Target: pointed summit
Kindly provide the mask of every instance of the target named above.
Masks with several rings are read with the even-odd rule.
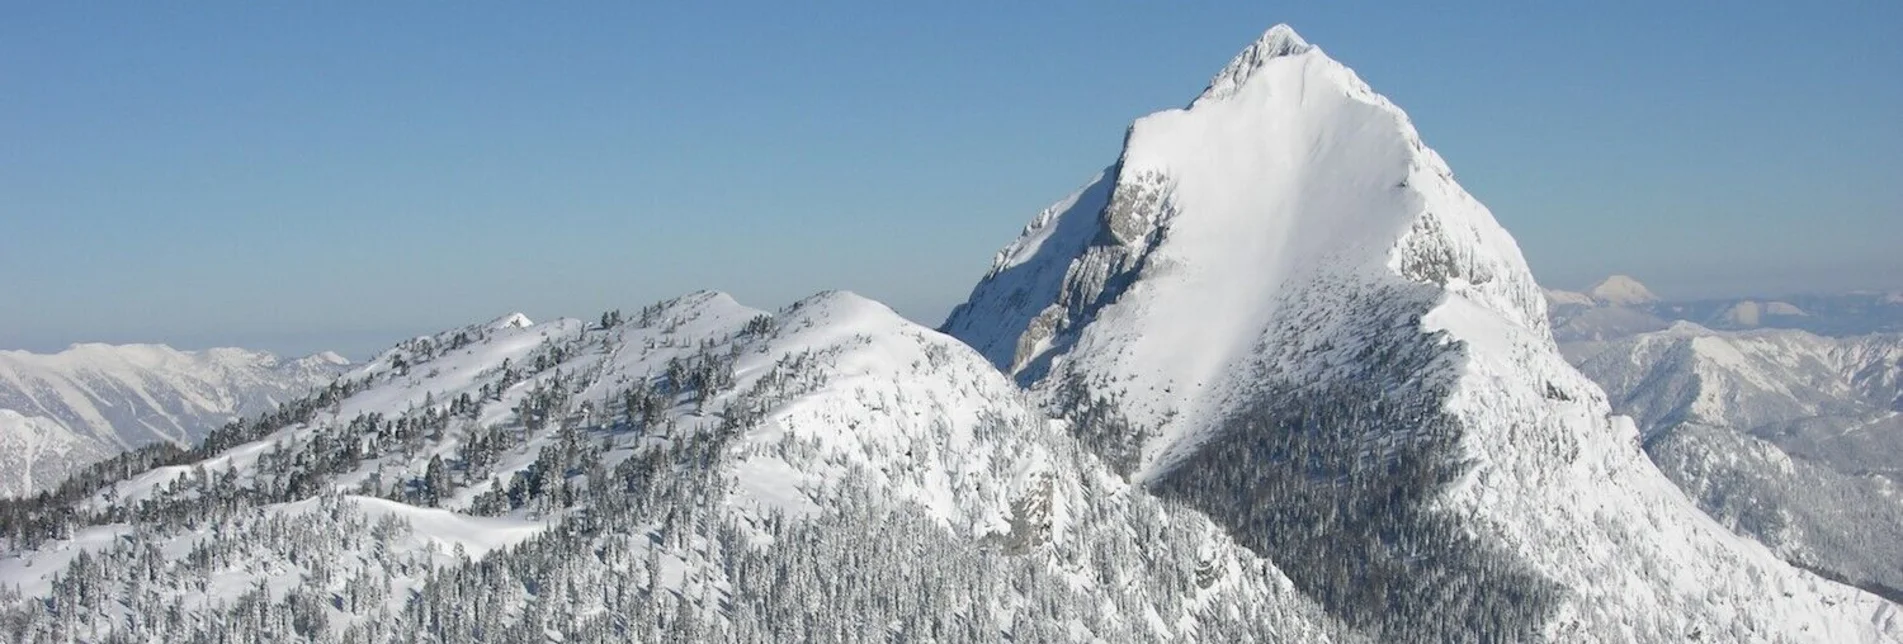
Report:
[[[1028,388],[1083,444],[1146,489],[1214,517],[1248,546],[1276,558],[1294,583],[1345,621],[1386,641],[1472,641],[1511,632],[1524,641],[1682,641],[1751,615],[1779,615],[1718,637],[1742,640],[1879,641],[1899,633],[1881,599],[1806,576],[1713,523],[1646,459],[1631,421],[1612,415],[1605,394],[1566,363],[1554,344],[1545,299],[1516,243],[1420,138],[1405,113],[1291,30],[1278,25],[1233,59],[1190,106],[1147,115],[1128,128],[1121,156],[1106,175],[1036,217],[944,325]],[[1596,298],[1651,299],[1651,293],[1627,277],[1592,293]]]
[[[1315,48],[1286,24],[1278,24],[1271,28],[1229,62],[1211,81],[1198,100],[1218,100],[1229,97],[1248,81],[1250,77],[1268,61],[1277,58],[1307,53]]]

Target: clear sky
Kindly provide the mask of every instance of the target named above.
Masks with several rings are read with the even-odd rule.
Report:
[[[1903,286],[1903,2],[1561,3],[1345,3],[1055,2],[507,3],[7,3],[0,25],[0,347],[52,350],[80,341],[239,345],[299,353],[330,346],[359,357],[401,338],[522,310],[534,317],[591,316],[700,288],[720,289],[765,309],[829,287],[857,290],[925,322],[937,322],[1030,216],[1112,161],[1131,119],[1188,101],[1227,59],[1275,22],[1287,22],[1404,107],[1462,180],[1516,236],[1544,284],[1578,288],[1609,272],[1633,273],[1668,298]]]

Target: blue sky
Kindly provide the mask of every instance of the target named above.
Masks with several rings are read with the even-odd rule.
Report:
[[[0,24],[0,347],[51,350],[79,341],[161,341],[187,347],[236,344],[298,353],[330,346],[360,356],[400,338],[521,310],[535,317],[591,316],[704,287],[768,309],[828,287],[857,290],[927,322],[948,311],[1028,218],[1113,160],[1124,128],[1136,116],[1185,103],[1230,56],[1275,22],[1287,22],[1408,110],[1426,139],[1515,235],[1544,284],[1577,288],[1608,272],[1631,272],[1668,297],[1903,287],[1903,14],[1903,3],[1465,3],[1458,12],[1421,4],[1052,2],[1030,3],[624,3],[544,5],[263,6],[283,3],[10,3]]]

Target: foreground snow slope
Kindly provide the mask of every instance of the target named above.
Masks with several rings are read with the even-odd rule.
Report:
[[[721,294],[699,293],[593,323],[506,318],[407,342],[348,375],[322,394],[197,451],[56,504],[0,507],[10,538],[0,572],[4,632],[24,641],[78,630],[168,641],[212,640],[234,633],[348,640],[515,641],[558,634],[563,640],[863,641],[868,639],[1165,641],[1186,638],[1268,641],[1362,640],[1298,591],[1269,559],[1240,546],[1211,520],[1132,488],[1035,409],[1015,386],[968,347],[851,293],[821,293],[773,315],[750,309]]]
[[[269,410],[280,402],[302,396],[333,379],[348,363],[341,357],[328,353],[287,361],[268,353],[227,348],[183,352],[163,345],[80,344],[53,355],[0,350],[0,408],[35,420],[30,432],[18,421],[0,420],[0,440],[18,445],[21,449],[0,451],[0,471],[23,473],[0,481],[0,496],[18,496],[56,484],[79,467],[127,449],[161,441],[187,446],[226,421]]]
[[[1276,27],[1233,60],[1188,107],[1147,116],[1131,126],[1120,160],[1103,177],[1036,218],[944,326],[1028,386],[1084,441],[1159,494],[1199,508],[1251,546],[1276,558],[1297,584],[1343,618],[1396,639],[1896,641],[1900,633],[1894,604],[1794,569],[1711,521],[1646,460],[1631,422],[1612,415],[1603,393],[1562,360],[1549,331],[1544,300],[1511,237],[1459,186],[1400,110],[1286,27]]]

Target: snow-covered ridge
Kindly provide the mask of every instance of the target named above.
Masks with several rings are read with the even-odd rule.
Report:
[[[1286,25],[1276,25],[1266,32],[1215,75],[1196,101],[1227,99],[1249,82],[1251,76],[1274,58],[1296,55],[1308,52],[1313,47],[1291,28]]]
[[[5,432],[5,439],[39,446],[0,453],[0,459],[17,458],[0,464],[11,471],[34,472],[31,476],[0,483],[0,496],[19,495],[56,482],[77,467],[120,451],[159,441],[185,445],[228,420],[263,411],[327,383],[350,364],[340,356],[327,352],[290,361],[265,352],[234,348],[182,351],[156,344],[111,345],[86,342],[52,354],[0,350],[0,409],[12,410],[25,417],[41,419],[36,433]]]
[[[1223,88],[1183,110],[1168,110],[1139,119],[1131,128],[1110,191],[1093,184],[1040,215],[944,327],[1011,372],[1038,378],[1054,347],[1069,341],[1070,371],[1118,375],[1132,423],[1161,426],[1143,458],[1152,466],[1175,444],[1196,442],[1192,432],[1241,402],[1227,375],[1252,368],[1252,351],[1270,335],[1318,337],[1282,311],[1313,307],[1354,284],[1397,283],[1396,273],[1439,285],[1529,328],[1545,329],[1545,304],[1513,242],[1482,207],[1455,184],[1443,161],[1423,145],[1402,111],[1372,91],[1352,72],[1279,25],[1227,65],[1210,86]],[[1327,369],[1334,356],[1301,351],[1305,365],[1282,363],[1282,370]],[[1141,301],[1117,301],[1118,289],[1132,281],[1145,291]],[[1078,333],[1095,317],[1123,319]]]
[[[1294,591],[1270,561],[1236,545],[1214,523],[1133,489],[1044,418],[1012,383],[970,348],[850,292],[823,292],[772,314],[744,307],[723,294],[703,291],[589,323],[562,319],[528,326],[479,324],[406,341],[351,373],[287,425],[261,428],[249,441],[124,478],[42,520],[78,522],[66,535],[38,536],[0,557],[0,585],[17,584],[25,599],[0,596],[0,611],[50,629],[38,598],[64,597],[60,578],[92,580],[82,619],[102,629],[120,629],[155,600],[176,604],[190,623],[221,623],[230,606],[256,600],[293,615],[323,597],[323,625],[302,635],[386,639],[419,627],[454,641],[466,622],[430,613],[442,602],[487,616],[486,627],[513,639],[543,632],[526,609],[555,613],[567,638],[588,638],[590,619],[662,609],[716,639],[753,640],[762,623],[741,608],[795,597],[746,573],[763,565],[781,575],[859,581],[826,585],[856,589],[894,566],[925,572],[863,590],[903,599],[914,583],[958,598],[894,614],[904,623],[954,620],[976,639],[1160,641],[1184,637],[1279,633],[1310,642],[1355,637]],[[813,567],[822,552],[853,552],[854,567]],[[521,595],[537,587],[607,589],[613,592]],[[166,571],[156,585],[120,574],[147,568]],[[899,535],[854,546],[858,533]],[[466,584],[458,577],[527,574]]]
[[[1200,508],[1261,552],[1294,551],[1291,577],[1353,622],[1380,624],[1384,636],[1399,639],[1462,639],[1505,623],[1553,641],[1678,641],[1697,638],[1891,642],[1900,636],[1893,605],[1800,572],[1709,520],[1646,460],[1631,422],[1612,416],[1604,394],[1561,359],[1550,333],[1545,300],[1513,241],[1419,137],[1403,113],[1316,47],[1250,47],[1211,84],[1224,90],[1138,120],[1131,128],[1113,179],[1099,206],[1074,196],[1042,215],[944,325],[1033,389],[1053,412],[1090,418],[1073,431],[1108,459],[1127,458],[1136,477],[1158,492]],[[1436,555],[1363,538],[1371,532],[1417,534]],[[1626,301],[1650,296],[1634,282],[1615,281],[1595,295]],[[1458,578],[1474,595],[1448,596],[1445,586],[1413,587],[1429,578]],[[1404,600],[1357,596],[1376,584],[1398,584]],[[1292,461],[1335,475],[1338,485],[1287,471]],[[1304,549],[1315,540],[1360,544],[1349,552]],[[1336,571],[1364,566],[1366,578],[1345,581]],[[1278,27],[1260,42],[1294,42]],[[1385,613],[1366,613],[1368,602],[1393,602]]]
[[[1834,339],[1796,330],[1715,331],[1689,322],[1678,322],[1666,330],[1623,338],[1597,347],[1591,357],[1580,362],[1580,368],[1607,389],[1619,411],[1632,414],[1649,433],[1682,422],[1782,433],[1778,425],[1824,416],[1841,416],[1849,420],[1890,414],[1903,392],[1903,336],[1888,333]]]
[[[1832,338],[1791,329],[1720,331],[1681,321],[1666,330],[1605,342],[1577,365],[1607,390],[1616,411],[1632,415],[1646,436],[1646,451],[1661,468],[1706,510],[1735,531],[1758,539],[1788,560],[1903,597],[1903,501],[1897,491],[1903,472],[1897,465],[1903,449],[1903,335],[1885,334]]]

